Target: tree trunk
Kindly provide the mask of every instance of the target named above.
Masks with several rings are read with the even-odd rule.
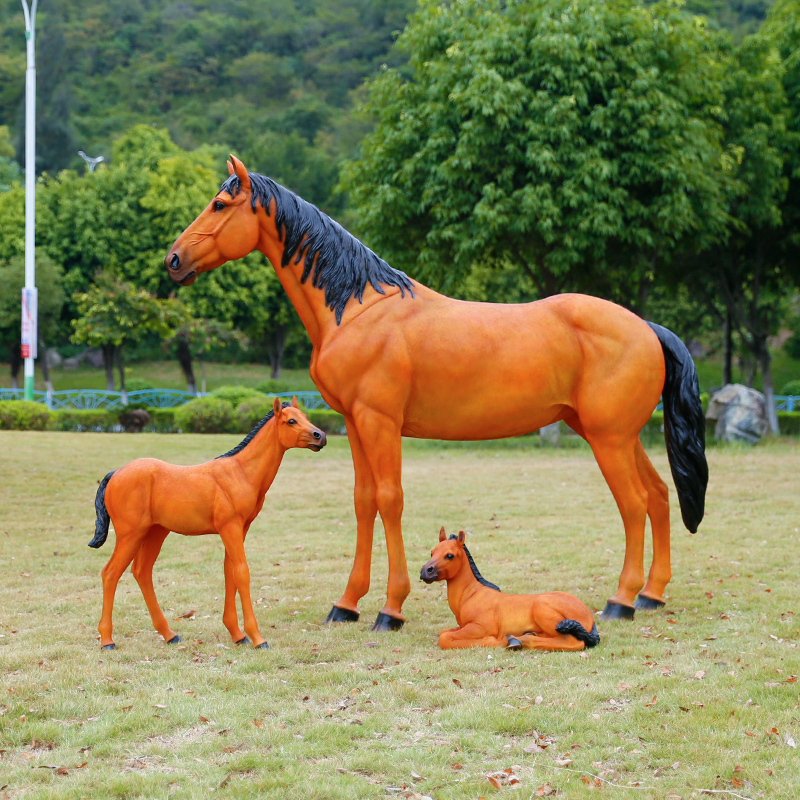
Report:
[[[288,330],[288,325],[279,325],[267,339],[267,350],[271,368],[271,378],[276,379],[280,378],[283,357],[285,349],[286,338]]]
[[[766,411],[771,435],[779,435],[779,426],[775,401],[775,395],[771,372],[771,359],[768,347],[766,336],[760,336],[756,342],[757,356],[762,375],[763,385],[763,391],[765,398]]]
[[[204,396],[206,393],[206,378],[205,365],[202,360],[198,359],[201,367],[201,392]]]
[[[116,354],[116,358],[120,380],[121,401],[123,406],[128,406],[128,401],[125,383],[125,374],[123,358],[123,349],[121,345],[117,347]]]
[[[116,346],[112,344],[103,344],[101,348],[103,356],[107,387],[107,391],[114,391],[114,374],[113,376],[114,361]]]
[[[732,319],[730,310],[726,308],[725,317],[723,328],[723,373],[722,380],[723,386],[733,383],[732,367],[733,359]]]
[[[10,357],[9,361],[10,365],[10,371],[13,389],[19,389],[19,371],[22,365],[23,361],[20,348],[20,344],[18,342],[10,347]]]
[[[53,388],[49,374],[49,368],[46,344],[43,340],[39,340],[39,347],[41,354],[40,361],[47,394],[52,396]]]
[[[188,341],[180,337],[177,341],[177,358],[185,377],[187,384],[187,392],[193,394],[197,394],[197,384],[193,369],[191,351]]]

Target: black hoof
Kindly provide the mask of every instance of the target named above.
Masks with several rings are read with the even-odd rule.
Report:
[[[635,608],[610,601],[608,601],[604,610],[601,616],[601,620],[616,620],[620,619],[627,620],[634,620]]]
[[[383,612],[379,612],[378,616],[370,629],[371,631],[382,632],[396,631],[402,628],[404,624],[404,620],[394,617]]]
[[[515,637],[507,634],[507,649],[514,650],[518,650],[523,648],[523,645],[521,641]]]
[[[358,621],[360,613],[334,605],[325,619],[323,624],[335,623],[354,622]]]
[[[182,640],[181,640],[180,636],[176,634],[176,635],[165,643],[169,645],[181,643]]]
[[[636,599],[635,606],[636,609],[647,610],[656,610],[665,606],[664,602],[639,594]]]
[[[269,649],[269,645],[266,641],[256,646],[255,647],[254,649]]]
[[[113,643],[105,645],[104,645],[100,648],[103,650],[112,650],[116,649],[116,645]]]
[[[236,645],[243,645],[250,644],[251,640],[246,636],[243,637],[243,638],[235,642]]]

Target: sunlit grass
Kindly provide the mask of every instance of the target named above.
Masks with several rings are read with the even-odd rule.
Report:
[[[674,573],[665,610],[638,614],[634,623],[600,623],[601,645],[582,655],[475,650],[441,652],[436,643],[439,629],[454,624],[442,588],[415,580],[440,527],[468,529],[471,550],[484,575],[509,591],[571,590],[597,611],[615,588],[625,546],[617,510],[588,450],[570,447],[554,451],[525,445],[446,445],[409,441],[404,444],[405,534],[413,590],[404,609],[410,621],[400,633],[377,635],[367,630],[384,598],[387,547],[376,534],[372,590],[361,602],[362,621],[331,629],[319,624],[345,585],[353,554],[352,468],[346,439],[335,438],[323,453],[290,451],[247,541],[258,617],[270,651],[234,648],[222,624],[222,549],[218,537],[169,537],[155,571],[157,592],[170,620],[193,610],[191,617],[173,622],[184,644],[167,648],[152,629],[141,594],[129,573],[120,582],[115,610],[116,652],[100,652],[95,635],[101,601],[99,570],[110,555],[114,538],[100,551],[89,550],[97,482],[108,470],[146,454],[186,464],[206,460],[229,449],[238,437],[0,432],[0,565],[0,798],[209,798],[318,798],[322,800],[428,796],[435,800],[532,797],[547,784],[565,797],[690,798],[700,789],[727,790],[746,797],[789,798],[797,794],[800,705],[796,566],[800,561],[800,447],[784,442],[754,449],[716,448],[710,452],[711,480],[707,517],[696,537],[684,532],[674,512]],[[511,768],[519,782],[496,790],[486,775]],[[669,475],[664,450],[650,452],[662,475]]]

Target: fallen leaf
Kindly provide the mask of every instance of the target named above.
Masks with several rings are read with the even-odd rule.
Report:
[[[695,680],[700,680],[704,678],[706,674],[706,670],[698,670],[693,676]]]
[[[646,703],[645,702],[645,707],[649,707],[655,705],[657,701],[657,696],[653,696],[652,700],[650,702]]]
[[[219,788],[223,788],[225,786],[230,782],[232,777],[232,773],[229,773],[222,781],[219,785]]]
[[[501,785],[498,779],[491,777],[487,776],[488,781],[490,782],[493,787],[499,790],[501,787]]]
[[[196,613],[195,610],[190,610],[186,612],[185,612],[174,618],[175,621],[183,619],[188,619],[190,618]]]
[[[452,681],[458,688],[463,688],[463,687],[459,679],[455,678],[453,678]]]
[[[786,745],[794,749],[797,747],[796,743],[794,739],[789,733],[784,735],[784,741]]]
[[[201,715],[202,716],[199,716],[200,721],[204,723],[209,723],[210,720],[207,718]]]
[[[556,789],[549,784],[549,782],[536,789],[535,796],[540,797],[548,796],[552,795],[556,793]]]
[[[253,720],[253,724],[258,728],[263,728],[263,723],[257,720]]]

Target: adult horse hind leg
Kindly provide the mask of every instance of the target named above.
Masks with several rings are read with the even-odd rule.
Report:
[[[158,557],[164,541],[169,533],[168,529],[158,525],[151,527],[134,558],[131,571],[139,586],[147,606],[155,629],[164,639],[167,644],[175,644],[181,641],[180,637],[172,630],[158,603],[154,588],[152,574],[154,564]]]

